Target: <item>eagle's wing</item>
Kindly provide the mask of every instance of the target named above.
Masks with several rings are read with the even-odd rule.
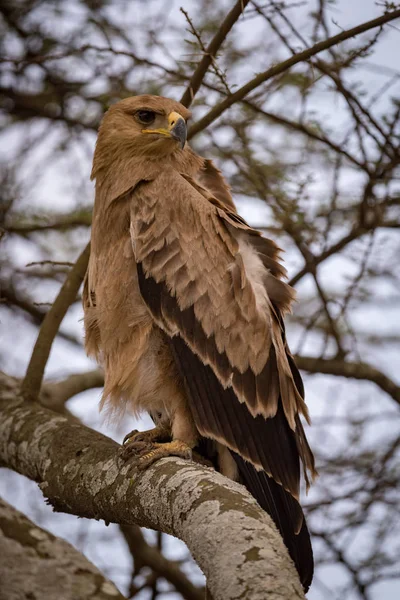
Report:
[[[143,274],[140,283],[142,295],[158,325],[172,338],[177,334],[203,363],[210,366],[223,388],[231,388],[253,417],[261,416],[264,420],[277,414],[280,399],[289,427],[296,433],[299,412],[308,417],[304,400],[295,383],[282,329],[281,311],[289,308],[293,290],[278,278],[283,271],[276,259],[277,249],[274,243],[263,238],[234,213],[228,213],[210,202],[183,177],[171,171],[160,175],[153,181],[139,183],[133,194],[131,213],[131,235],[139,274]],[[230,434],[225,444],[268,473],[294,495],[298,496],[298,481],[294,481],[289,467],[268,453],[261,457],[261,450],[240,448],[240,441]],[[207,414],[196,424],[203,435],[211,437],[224,437],[212,430],[212,414]],[[302,454],[303,463],[312,470],[307,453]]]
[[[211,160],[205,159],[202,167],[196,177],[197,181],[210,192],[224,205],[226,209],[236,212],[235,206],[230,193],[230,189],[220,171]]]
[[[298,501],[300,472],[299,456],[305,468],[314,473],[314,463],[298,414],[308,415],[299,384],[294,381],[299,375],[287,350],[282,323],[282,313],[289,308],[292,297],[292,289],[280,280],[284,271],[277,260],[278,249],[274,243],[263,238],[235,213],[224,210],[218,201],[213,202],[186,178],[172,171],[160,174],[154,181],[142,182],[133,191],[131,210],[131,238],[136,259],[141,293],[155,321],[166,334],[184,378],[193,417],[201,435],[219,441],[231,450],[243,479],[250,490],[275,520],[283,535],[286,527],[299,534],[305,526]],[[291,521],[280,526],[279,517]]]

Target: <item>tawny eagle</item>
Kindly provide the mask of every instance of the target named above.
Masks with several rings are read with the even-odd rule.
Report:
[[[299,416],[308,417],[302,381],[286,342],[283,318],[294,298],[294,290],[283,281],[285,270],[279,260],[279,247],[250,226],[238,215],[226,181],[212,162],[199,156],[186,144],[187,120],[191,113],[181,104],[166,98],[147,95],[124,99],[111,107],[101,122],[94,158],[92,176],[96,181],[90,259],[84,290],[86,345],[88,353],[96,357],[105,370],[105,384],[102,402],[115,409],[127,406],[132,412],[148,411],[157,426],[149,432],[132,432],[125,441],[125,455],[134,454],[141,469],[167,454],[190,458],[193,449],[226,475],[243,483],[275,522],[287,546],[305,589],[309,587],[314,569],[309,535],[299,500],[300,462],[308,485],[308,473],[315,476],[314,460]]]

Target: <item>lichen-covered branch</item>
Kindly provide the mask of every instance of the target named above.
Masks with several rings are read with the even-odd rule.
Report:
[[[0,375],[0,463],[36,481],[55,510],[122,524],[135,524],[159,530],[176,536],[184,541],[206,576],[209,590],[215,600],[232,600],[240,597],[255,600],[291,600],[304,597],[296,571],[279,534],[269,517],[242,486],[203,466],[173,458],[161,460],[144,472],[139,472],[118,459],[118,445],[110,439],[33,403],[25,402],[17,396],[18,388],[14,379]]]
[[[162,577],[172,584],[185,600],[204,600],[204,590],[194,585],[186,575],[177,562],[167,559],[158,548],[149,544],[146,540],[139,526],[121,525],[120,530],[128,546],[134,562],[135,574],[139,574],[142,567],[150,568],[153,576]],[[72,374],[65,379],[57,382],[44,382],[38,399],[41,405],[65,416],[75,422],[81,422],[64,406],[68,399],[83,391],[104,385],[104,375],[101,369],[80,373]],[[19,383],[18,378],[8,377],[7,388],[18,387]]]
[[[96,567],[67,542],[54,536],[36,525],[25,516],[0,498],[0,544],[2,558],[0,562],[0,578],[1,584],[0,597],[9,599],[30,598],[39,598],[43,600],[76,600],[79,596],[79,600],[125,600],[113,583],[106,579]]]

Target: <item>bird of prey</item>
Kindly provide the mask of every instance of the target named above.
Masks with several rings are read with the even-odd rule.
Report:
[[[104,367],[105,383],[102,403],[115,410],[147,411],[156,423],[150,432],[131,432],[123,443],[125,456],[133,455],[142,469],[161,457],[172,455],[190,458],[194,450],[222,473],[244,484],[275,522],[294,561],[305,589],[309,587],[313,572],[313,558],[309,535],[299,500],[300,464],[307,484],[315,474],[314,460],[299,416],[308,417],[302,381],[287,344],[283,318],[294,298],[294,290],[283,281],[285,270],[279,260],[279,247],[250,226],[238,215],[227,184],[214,163],[195,154],[186,141],[189,112],[181,103],[162,97],[146,95],[124,99],[111,107],[101,121],[91,175],[96,181],[90,260],[84,288],[86,348]]]

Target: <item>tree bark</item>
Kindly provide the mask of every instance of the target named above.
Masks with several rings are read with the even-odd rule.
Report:
[[[304,597],[297,573],[280,536],[271,519],[257,504],[244,487],[203,466],[174,458],[160,460],[144,472],[139,472],[130,464],[121,463],[118,457],[118,444],[106,437],[32,402],[20,400],[15,380],[3,374],[0,378],[0,463],[36,481],[55,510],[121,524],[136,524],[169,533],[184,541],[207,578],[207,585],[214,600],[236,600],[243,597],[249,600],[291,600]]]
[[[0,600],[25,600],[29,599],[52,600],[109,600],[124,600],[124,596],[119,592],[115,585],[105,578],[95,566],[67,542],[54,536],[36,525],[25,516],[0,498],[0,546],[1,550],[0,571]]]

